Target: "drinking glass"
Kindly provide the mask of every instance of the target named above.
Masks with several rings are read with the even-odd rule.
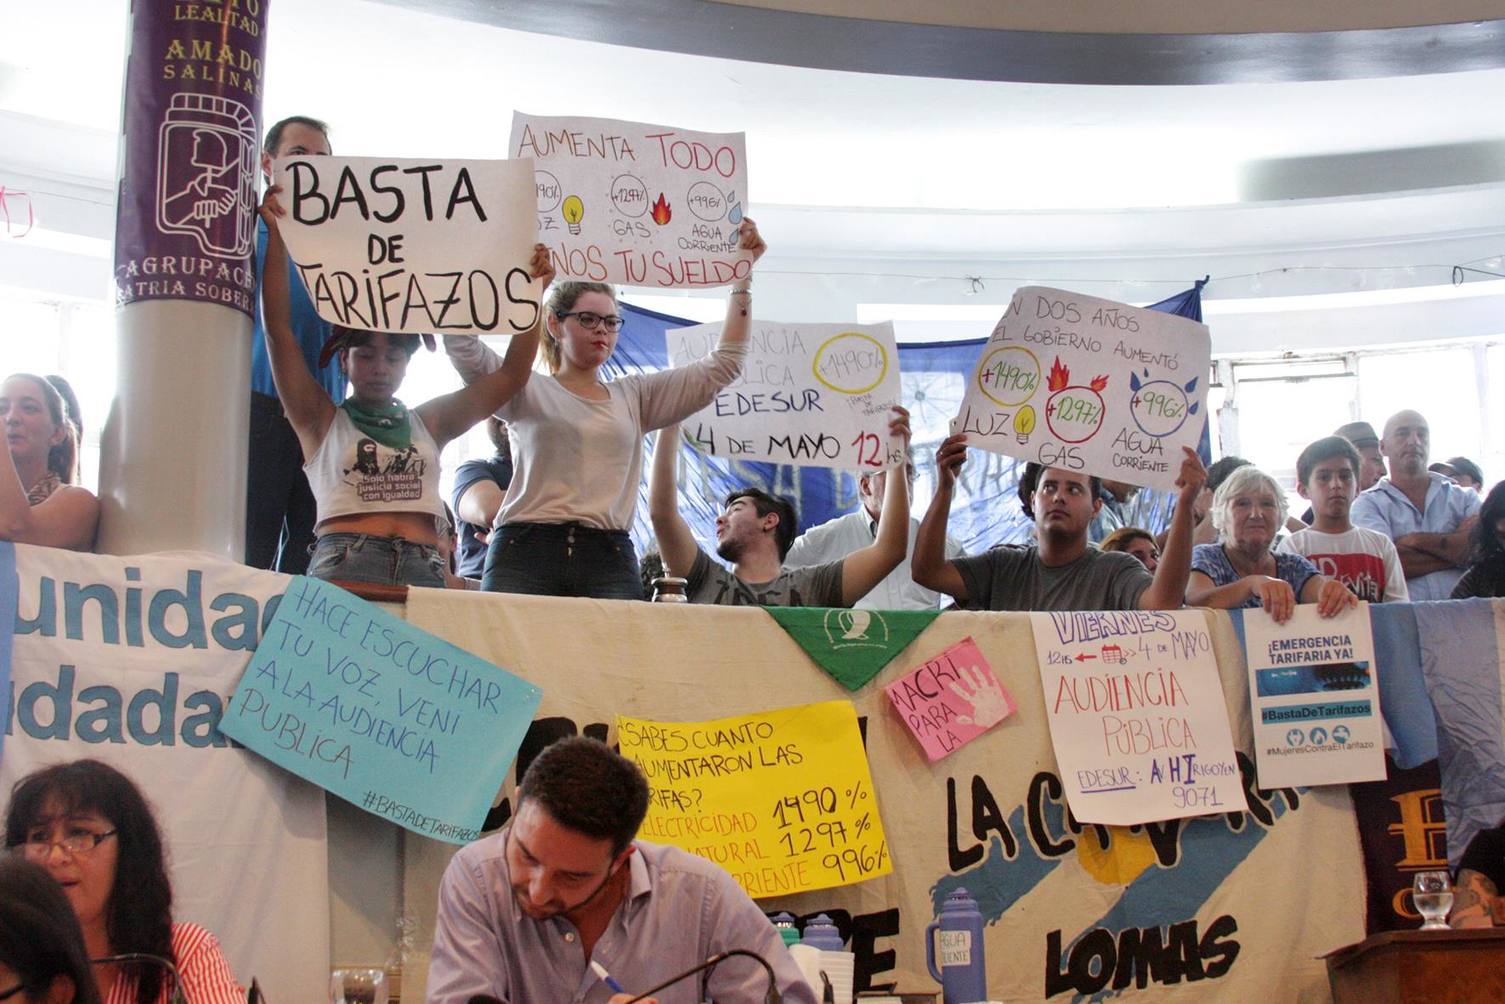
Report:
[[[1421,930],[1444,930],[1448,928],[1446,918],[1453,904],[1454,898],[1448,871],[1419,871],[1413,879],[1413,900],[1418,911],[1425,918]]]
[[[341,968],[332,971],[330,985],[330,1004],[387,1004],[386,970],[379,968]]]

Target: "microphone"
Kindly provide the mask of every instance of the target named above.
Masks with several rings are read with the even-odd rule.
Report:
[[[91,960],[92,964],[112,964],[146,962],[164,968],[171,977],[173,989],[169,999],[171,1004],[188,1004],[182,986],[182,982],[177,967],[167,958],[147,953],[132,952],[119,954]]]
[[[698,973],[705,972],[700,999],[705,999],[705,985],[717,965],[729,958],[736,956],[748,957],[758,962],[765,971],[768,983],[764,999],[766,1004],[782,1004],[782,997],[779,991],[775,975],[769,963],[761,956],[749,950],[741,949],[733,949],[714,955],[705,961],[632,998],[626,1004],[634,1004],[670,986]],[[469,1004],[476,1004],[474,1000]]]

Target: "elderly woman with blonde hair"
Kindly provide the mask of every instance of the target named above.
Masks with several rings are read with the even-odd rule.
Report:
[[[1330,617],[1357,604],[1357,597],[1339,581],[1319,573],[1315,565],[1300,555],[1273,552],[1276,535],[1285,522],[1288,510],[1284,493],[1270,475],[1251,465],[1238,468],[1217,488],[1209,515],[1218,534],[1217,543],[1197,545],[1193,550],[1186,598],[1188,605],[1228,609],[1262,607],[1279,623],[1289,619],[1296,603],[1317,603],[1321,616]]]

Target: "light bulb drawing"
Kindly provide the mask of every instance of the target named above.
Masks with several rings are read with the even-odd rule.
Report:
[[[573,235],[579,235],[581,231],[581,221],[584,215],[584,206],[582,200],[576,195],[570,195],[564,199],[561,207],[563,216],[568,226],[569,232]]]
[[[1032,406],[1025,405],[1016,412],[1013,422],[1013,427],[1020,445],[1026,445],[1036,425],[1036,413]]]

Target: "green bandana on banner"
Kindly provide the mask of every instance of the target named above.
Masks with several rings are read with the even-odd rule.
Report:
[[[924,631],[938,615],[939,610],[899,611],[834,608],[764,607],[767,612],[825,672],[854,693],[872,680],[895,656]]]

